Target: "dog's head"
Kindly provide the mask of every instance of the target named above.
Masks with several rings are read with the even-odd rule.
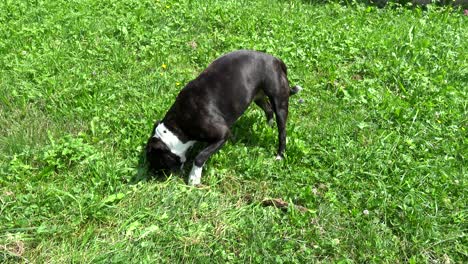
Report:
[[[154,172],[165,172],[174,171],[181,167],[182,163],[180,157],[171,152],[167,145],[159,138],[158,138],[153,135],[148,139],[146,146],[146,158],[149,164],[149,168]],[[155,123],[153,129],[153,133],[160,122],[159,121]]]
[[[146,147],[146,158],[149,164],[150,170],[157,172],[165,172],[174,171],[180,168],[182,164],[180,157],[172,153],[165,143],[160,139],[155,137],[151,137],[148,141]]]

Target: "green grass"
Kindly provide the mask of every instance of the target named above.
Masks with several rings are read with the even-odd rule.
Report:
[[[428,6],[427,10],[391,7],[383,9],[358,4],[310,3],[306,1],[192,1],[152,0],[44,1],[1,1],[0,7],[0,262],[114,262],[127,263],[150,262],[313,262],[462,263],[468,259],[467,218],[467,155],[468,19],[461,10]],[[218,56],[236,49],[254,49],[268,52],[283,59],[288,66],[291,83],[303,85],[304,91],[291,99],[286,160],[279,162],[274,161],[278,133],[267,126],[262,111],[252,106],[232,129],[233,136],[224,147],[207,162],[201,181],[209,187],[197,189],[183,183],[189,169],[162,182],[148,177],[141,152],[155,120],[162,118],[180,89]],[[309,208],[307,213],[260,206],[265,198],[277,198]]]

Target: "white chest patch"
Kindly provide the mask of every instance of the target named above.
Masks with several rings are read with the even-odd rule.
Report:
[[[189,141],[185,143],[184,143],[174,134],[162,123],[161,123],[156,127],[153,138],[154,137],[161,139],[164,143],[165,143],[172,153],[180,157],[180,158],[183,164],[186,160],[185,154],[189,148],[195,144],[195,141]]]

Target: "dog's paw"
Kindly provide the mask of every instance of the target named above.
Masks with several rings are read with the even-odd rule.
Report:
[[[281,160],[284,158],[280,155],[277,155],[275,159],[276,160]]]
[[[188,185],[193,186],[201,185],[201,179],[199,178],[189,178],[188,181]]]
[[[199,185],[201,182],[201,177],[202,167],[198,167],[194,165],[192,168],[191,172],[190,172],[188,180],[188,184],[192,186],[197,185]]]

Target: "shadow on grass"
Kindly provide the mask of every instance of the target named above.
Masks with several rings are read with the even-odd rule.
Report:
[[[147,181],[152,180],[160,182],[165,182],[168,178],[168,176],[164,174],[160,173],[156,173],[150,170],[149,167],[148,163],[146,159],[145,150],[146,144],[142,146],[142,150],[139,154],[138,159],[137,170],[136,174],[132,177],[128,183],[131,185],[136,184],[142,181]]]
[[[271,146],[271,144],[276,144],[277,134],[277,130],[276,123],[270,128],[267,123],[265,118],[262,112],[262,117],[260,118],[256,115],[245,115],[241,117],[231,129],[232,135],[230,140],[235,144],[241,143],[247,146],[254,146],[258,147],[267,148]],[[266,129],[272,129],[275,135],[274,138],[266,137],[262,133],[261,131],[255,131],[254,125],[261,126],[265,126]]]

